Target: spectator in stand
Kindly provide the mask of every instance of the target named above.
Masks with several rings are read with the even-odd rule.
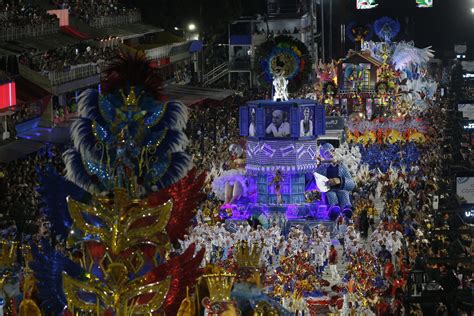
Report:
[[[21,54],[19,60],[20,63],[28,67],[45,75],[53,71],[66,71],[75,65],[91,63],[96,63],[108,60],[120,52],[118,47],[102,47],[86,46],[81,44],[79,45],[75,45],[53,49],[47,51],[43,53],[33,52]]]
[[[30,1],[16,0],[11,0],[9,1],[5,1],[0,6],[3,9],[0,12],[0,31],[3,29],[8,29],[14,27],[24,27],[28,25],[39,25],[43,24],[48,25],[59,25],[57,16],[47,14],[45,10],[41,10],[38,5],[33,5]]]
[[[35,188],[38,186],[37,173],[37,168],[42,169],[48,164],[52,164],[61,175],[65,167],[62,160],[62,153],[64,149],[62,146],[47,145],[38,152],[30,155],[22,159],[11,162],[0,166],[0,173],[3,184],[2,197],[0,200],[0,208],[2,211],[2,221],[9,221],[14,220],[17,230],[16,239],[20,241],[25,235],[38,233],[35,230],[31,231],[31,226],[40,216],[39,208],[40,204],[40,200]]]
[[[51,2],[60,9],[69,9],[70,14],[78,16],[82,20],[88,24],[93,17],[117,16],[123,16],[140,12],[135,8],[130,8],[122,4],[118,1],[102,0],[72,0],[68,1],[53,1]]]

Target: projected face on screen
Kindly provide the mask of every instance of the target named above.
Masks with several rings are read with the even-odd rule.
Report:
[[[250,120],[249,129],[248,133],[250,137],[255,137],[256,135],[256,112],[255,108],[249,108],[250,116],[249,114]]]
[[[300,121],[300,137],[304,137],[313,136],[313,116],[312,118],[313,113],[310,107],[300,108],[301,113],[300,116],[301,120]]]
[[[267,137],[290,137],[290,124],[288,121],[289,114],[286,110],[280,109],[268,109],[266,113],[266,117],[267,127],[265,132]]]

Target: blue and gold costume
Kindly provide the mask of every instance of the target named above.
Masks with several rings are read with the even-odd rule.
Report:
[[[315,171],[329,179],[334,178],[339,178],[340,184],[331,186],[331,189],[326,194],[327,201],[330,206],[334,206],[337,205],[343,209],[352,207],[350,199],[350,192],[355,188],[355,184],[348,170],[344,165],[333,161],[333,154],[334,148],[330,143],[326,143],[320,146],[320,155],[323,160],[322,164]]]

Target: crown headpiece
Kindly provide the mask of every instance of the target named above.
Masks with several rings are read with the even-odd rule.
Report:
[[[223,272],[224,273],[210,274],[204,275],[203,277],[206,281],[209,290],[210,302],[227,302],[232,300],[230,296],[233,284],[236,274],[234,274]]]
[[[120,91],[120,93],[122,97],[124,104],[124,106],[131,106],[138,107],[140,100],[143,94],[143,91],[137,98],[135,91],[135,87],[131,85],[128,96],[127,94],[126,96],[122,88]]]
[[[263,247],[261,243],[256,242],[249,246],[247,242],[239,242],[236,247],[235,255],[235,259],[239,267],[258,268],[259,266],[260,258],[262,253]]]

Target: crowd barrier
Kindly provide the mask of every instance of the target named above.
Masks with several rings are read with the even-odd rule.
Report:
[[[59,31],[59,23],[42,23],[40,24],[29,25],[23,26],[14,26],[0,29],[0,41],[5,41],[18,39],[28,37],[34,37],[54,34]]]
[[[139,12],[132,12],[126,15],[114,16],[109,16],[93,17],[90,22],[90,26],[97,28],[102,28],[115,26],[127,24],[131,24],[141,22],[141,13]]]
[[[50,81],[52,86],[56,86],[65,83],[85,78],[99,74],[106,65],[105,61],[100,61],[96,63],[91,63],[76,65],[74,65],[69,68],[62,71],[50,71],[47,75]]]

